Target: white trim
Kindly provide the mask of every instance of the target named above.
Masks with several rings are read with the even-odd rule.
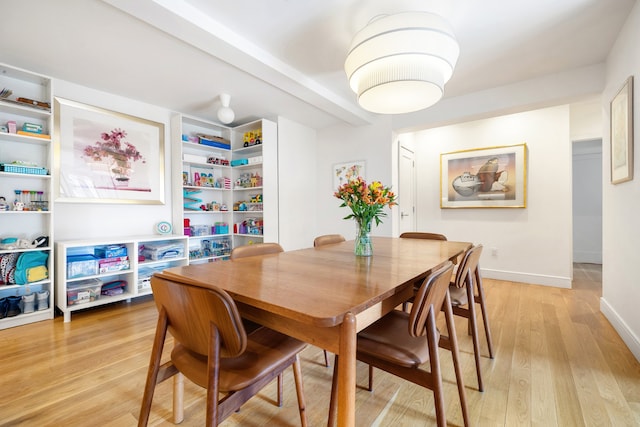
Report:
[[[629,349],[640,363],[640,339],[634,334],[632,329],[628,326],[624,320],[603,297],[600,300],[600,310],[620,336]]]
[[[551,276],[529,273],[515,272],[487,269],[481,269],[482,275],[485,278],[517,282],[531,284],[541,285],[562,288],[570,289],[572,284],[572,277]]]

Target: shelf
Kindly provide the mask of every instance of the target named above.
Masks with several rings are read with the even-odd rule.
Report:
[[[216,256],[197,258],[190,258],[190,262],[196,263],[199,262],[214,260],[218,260],[227,259],[231,256],[230,255],[229,253],[228,255]]]
[[[6,177],[32,179],[49,180],[51,179],[51,175],[47,174],[48,175],[30,174],[22,173],[4,172],[0,172],[0,177]]]
[[[28,104],[24,104],[9,100],[4,99],[0,99],[0,108],[4,111],[14,114],[22,116],[26,116],[37,119],[46,120],[51,116],[51,111],[39,108],[29,106]]]
[[[97,278],[98,279],[122,275],[129,275],[133,274],[133,270],[131,268],[123,270],[115,271],[93,275],[84,276],[69,278],[66,279],[66,282],[69,283],[78,282],[84,280]]]
[[[248,210],[246,211],[234,211],[234,214],[260,214],[264,212],[263,210],[255,211]]]
[[[248,164],[241,165],[231,166],[231,169],[237,170],[244,169],[262,168],[262,166],[263,162],[257,162]]]
[[[261,190],[264,188],[261,186],[258,186],[254,187],[236,187],[232,190],[237,191],[250,191]]]
[[[44,138],[36,137],[25,135],[0,132],[0,141],[5,141],[25,143],[39,145],[43,146],[47,146],[51,145],[51,138]]]
[[[253,146],[247,147],[242,147],[235,149],[232,150],[234,154],[244,155],[247,154],[258,154],[262,152],[262,144],[258,144]]]
[[[247,237],[263,238],[263,235],[261,234],[243,234],[235,233],[234,236]]]
[[[184,189],[194,190],[213,191],[232,191],[231,189],[227,189],[219,187],[196,186],[195,186],[183,186]]]
[[[211,210],[213,211],[195,210],[184,210],[184,214],[217,214],[215,213],[222,214],[227,214],[233,212],[228,210],[226,211],[219,211]]]
[[[182,163],[185,165],[195,166],[199,167],[208,168],[227,169],[228,170],[232,169],[232,167],[227,165],[221,165],[212,163],[204,162],[198,162],[182,160]]]
[[[215,234],[207,235],[191,236],[187,236],[191,239],[211,239],[225,237],[229,237],[232,235],[229,233],[225,233],[227,234]]]

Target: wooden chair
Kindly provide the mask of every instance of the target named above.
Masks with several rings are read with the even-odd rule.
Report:
[[[403,238],[423,239],[430,240],[447,241],[447,237],[443,234],[426,232],[404,232],[398,237]],[[408,304],[412,302],[413,298],[403,303],[403,310],[408,312]],[[417,291],[423,280],[424,279],[420,279],[414,286]]]
[[[314,247],[317,247],[325,245],[343,242],[345,241],[345,237],[339,234],[326,234],[328,235],[323,235],[319,236],[314,239]]]
[[[284,251],[282,247],[277,243],[257,243],[259,244],[244,245],[233,248],[230,255],[230,259],[234,259],[246,257],[276,253]]]
[[[436,326],[436,319],[442,308],[446,316],[446,324],[449,335],[448,344],[451,349],[462,413],[465,427],[469,425],[465,391],[459,358],[458,347],[448,289],[454,265],[448,261],[444,266],[428,275],[419,289],[410,313],[395,309],[363,330],[358,334],[356,358],[361,361],[433,391],[435,404],[437,426],[446,427],[445,404],[438,348],[440,339],[440,334]],[[337,359],[334,368],[329,426],[335,416],[336,409],[335,405],[337,389]],[[426,363],[430,370],[424,369]]]
[[[235,259],[254,256],[278,253],[285,250],[277,243],[267,242],[265,243],[260,243],[240,246],[233,248],[230,255],[230,259]],[[282,407],[283,399],[283,379],[282,375],[278,375],[277,382],[277,405]],[[246,330],[251,332],[263,326],[246,319],[242,319]]]
[[[328,234],[319,236],[314,239],[314,247],[316,247],[343,242],[346,240],[343,235],[337,234]],[[327,350],[323,350],[324,354],[325,364],[326,368],[330,366],[329,361]]]
[[[404,232],[398,237],[403,238],[410,238],[423,239],[434,240],[447,241],[446,236],[442,234],[426,232]]]
[[[480,305],[488,348],[490,359],[494,358],[491,334],[489,325],[484,292],[479,267],[479,260],[482,252],[483,246],[479,244],[473,246],[465,252],[456,272],[455,279],[451,282],[449,290],[454,314],[468,319],[468,327],[472,337],[478,382],[479,392],[484,390],[481,373],[479,339],[475,306],[476,303]]]
[[[206,426],[215,426],[220,423],[288,367],[293,366],[302,426],[307,426],[299,353],[307,344],[264,327],[247,336],[234,300],[222,289],[194,281],[179,282],[172,278],[159,274],[152,277],[151,284],[159,315],[138,425],[147,426],[155,388],[158,383],[174,375],[174,420],[177,424],[183,420],[182,401],[183,387],[182,374],[207,391]],[[175,342],[170,361],[160,365],[167,331],[171,333]],[[219,393],[225,393],[224,397],[219,400]]]

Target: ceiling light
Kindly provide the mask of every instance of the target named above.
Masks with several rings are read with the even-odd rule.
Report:
[[[423,12],[406,12],[393,15],[387,15],[372,19],[367,26],[356,34],[351,44],[345,63],[345,69],[351,89],[357,94],[359,104],[366,110],[377,113],[388,114],[408,113],[426,108],[438,102],[444,93],[444,85],[451,78],[459,53],[459,47],[450,24],[439,15]]]
[[[226,124],[233,122],[235,115],[234,111],[229,107],[230,103],[230,94],[221,94],[219,97],[222,106],[218,109],[217,114],[218,119],[221,123]]]

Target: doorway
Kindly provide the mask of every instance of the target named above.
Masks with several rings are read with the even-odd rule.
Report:
[[[572,162],[573,166],[572,180],[573,184],[573,263],[581,263],[602,264],[602,139],[573,142]]]
[[[400,211],[399,234],[410,231],[416,231],[416,211],[415,206],[416,184],[415,161],[415,152],[403,145],[399,145],[399,154],[398,158],[399,166],[398,206]]]

